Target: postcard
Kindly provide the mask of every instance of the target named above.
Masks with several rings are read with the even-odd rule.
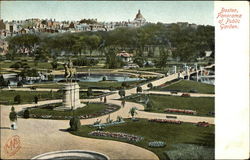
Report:
[[[53,159],[120,160],[129,159],[133,160],[220,159],[249,159],[249,144],[249,2],[203,1],[59,1],[1,1],[0,38],[0,105],[1,121],[0,125],[1,151],[1,159]]]

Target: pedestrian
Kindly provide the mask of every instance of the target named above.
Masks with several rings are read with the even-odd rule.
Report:
[[[16,130],[17,128],[16,121],[17,123],[17,112],[16,114],[15,109],[12,105],[11,111],[9,115],[9,118],[11,122],[11,129]]]
[[[104,99],[104,103],[107,103],[107,100],[105,95]]]

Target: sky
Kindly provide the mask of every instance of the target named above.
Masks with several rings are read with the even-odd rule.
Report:
[[[23,20],[31,18],[38,18],[43,19],[48,18],[48,19],[52,18],[60,21],[65,20],[78,20],[86,18],[97,18],[98,21],[103,21],[107,22],[116,21],[122,21],[133,20],[135,16],[140,8],[142,14],[147,21],[155,23],[160,22],[164,23],[185,22],[208,25],[213,25],[213,15],[214,5],[212,1],[176,1],[178,2],[172,1],[0,1],[1,5],[1,19],[6,20]]]

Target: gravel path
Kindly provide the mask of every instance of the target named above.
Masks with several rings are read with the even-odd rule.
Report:
[[[158,157],[152,152],[143,148],[133,145],[121,142],[107,140],[93,139],[75,136],[63,130],[69,127],[69,120],[55,120],[33,119],[18,119],[18,130],[11,130],[7,128],[11,125],[10,124],[8,116],[11,106],[7,106],[1,105],[1,158],[5,159],[9,158],[14,159],[29,159],[40,154],[53,151],[78,149],[81,150],[91,150],[108,155],[112,159],[158,159]],[[117,111],[110,114],[111,119],[115,119],[118,115],[124,118],[131,117],[128,113],[131,107],[136,107],[139,109],[137,117],[142,118],[164,118],[165,120],[167,114],[156,113],[152,113],[141,111],[145,108],[141,104],[130,102],[126,102],[124,107]],[[21,142],[21,149],[15,155],[8,157],[3,148],[8,139],[14,135],[19,135]],[[186,122],[191,122],[206,121],[214,125],[214,118],[194,116],[176,115],[179,120]],[[155,86],[159,85],[177,78],[178,74],[174,74],[157,80],[151,83]],[[121,105],[121,101],[117,100],[121,97],[116,93],[106,97],[108,103],[119,105]],[[20,111],[24,108],[33,106],[36,104],[26,104],[24,105],[15,105],[16,111]],[[81,120],[81,124],[93,124],[97,118]],[[50,103],[61,102],[61,100],[40,101],[38,105],[46,104]],[[126,96],[136,93],[136,88],[126,90]],[[106,116],[97,117],[105,123]],[[99,99],[92,99],[90,100],[81,100],[84,101],[99,101]],[[143,90],[148,89],[146,84],[142,85]]]

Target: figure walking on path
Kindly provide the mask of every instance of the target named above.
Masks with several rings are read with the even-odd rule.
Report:
[[[9,118],[11,122],[11,129],[16,130],[17,128],[16,121],[17,123],[17,112],[16,114],[15,109],[12,105],[11,111],[9,115]]]

